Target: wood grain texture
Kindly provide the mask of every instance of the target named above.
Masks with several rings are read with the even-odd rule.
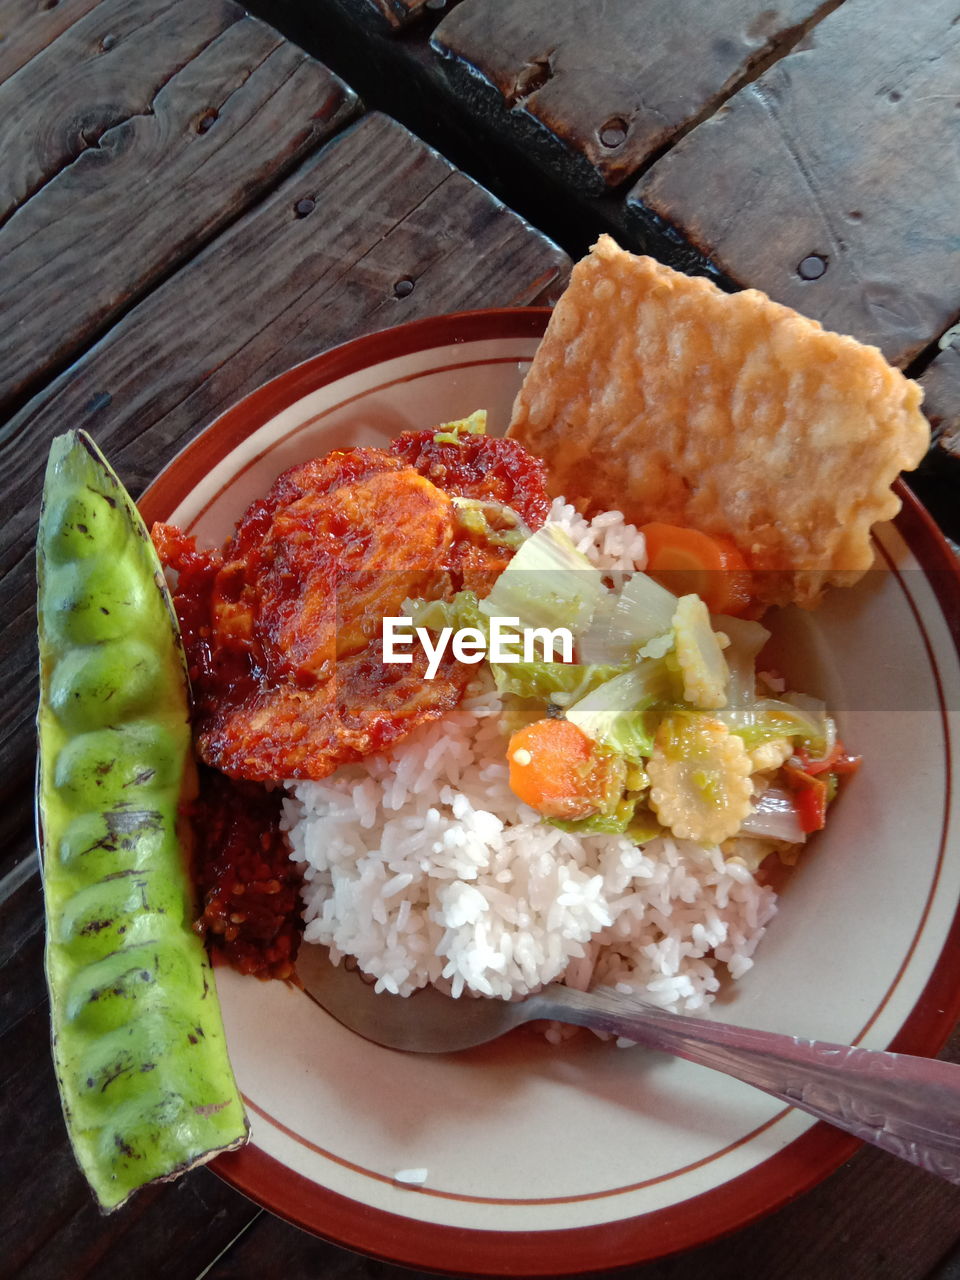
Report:
[[[9,514],[0,531],[3,669],[10,692],[0,712],[0,784],[22,817],[29,799],[35,698],[33,545],[44,461],[50,440],[67,425],[89,429],[136,495],[181,446],[232,402],[276,373],[337,342],[419,316],[477,307],[550,301],[561,289],[570,263],[562,252],[409,133],[384,117],[369,115],[313,156],[277,190],[130,312],[93,350],[0,429],[0,504]],[[400,279],[414,283],[412,292],[399,298],[393,288]],[[0,847],[0,872],[7,852]]]
[[[457,92],[471,101],[475,110],[521,135],[526,143],[565,168],[569,180],[592,191],[622,182],[691,120],[701,115],[764,54],[831,4],[816,0],[647,0],[643,3],[586,3],[582,0],[466,0],[435,29],[432,41]]]
[[[22,1280],[61,1280],[65,1277],[113,1277],[117,1275],[195,1278],[259,1213],[258,1209],[204,1168],[192,1172],[174,1184],[145,1189],[125,1208],[108,1217],[101,1215],[76,1165],[64,1126],[50,1052],[49,1011],[43,974],[43,915],[39,873],[35,872],[0,904],[0,1148],[3,1152],[0,1224],[4,1242],[0,1274]],[[16,852],[23,857],[27,850],[21,842]]]
[[[846,0],[795,50],[678,143],[641,178],[628,202],[641,218],[649,211],[675,225],[732,277],[820,320],[824,325],[881,347],[890,360],[903,365],[948,326],[960,305],[956,209],[960,206],[960,169],[955,160],[960,138],[957,66],[960,59],[960,24],[955,0],[927,0],[921,5],[905,5],[899,0]]]
[[[0,82],[5,80],[48,45],[74,22],[92,9],[100,0],[33,0],[0,0]]]
[[[185,65],[242,14],[231,0],[215,0],[203,6],[188,5],[182,0],[160,0],[148,10],[137,0],[105,0],[66,30],[46,50],[0,86],[0,151],[6,160],[0,173],[0,221],[6,219],[17,207],[88,148],[96,147],[105,132],[123,121],[147,113],[155,97],[179,67]]]
[[[227,4],[198,5],[178,0],[145,21],[142,6],[125,0],[105,0],[87,19],[80,21],[0,89],[0,121],[6,105],[17,122],[0,126],[12,162],[0,172],[0,200],[13,214],[0,224],[0,258],[4,263],[3,309],[6,339],[0,339],[0,412],[77,353],[117,314],[288,171],[298,159],[347,120],[356,108],[356,97],[325,68],[265,25]],[[107,42],[106,53],[90,54]]]

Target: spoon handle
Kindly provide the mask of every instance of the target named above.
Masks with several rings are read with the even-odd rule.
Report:
[[[950,1181],[960,1184],[960,1066],[936,1060],[805,1039],[670,1013],[613,990],[598,990],[587,994],[554,985],[541,993],[555,1011],[551,1016],[621,1036],[726,1073]]]

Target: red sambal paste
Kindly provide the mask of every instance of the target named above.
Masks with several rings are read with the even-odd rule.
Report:
[[[199,795],[189,809],[194,835],[192,874],[202,909],[194,927],[211,949],[239,972],[264,978],[292,979],[293,967],[303,930],[300,899],[301,877],[279,825],[283,791],[233,779],[201,765]]]

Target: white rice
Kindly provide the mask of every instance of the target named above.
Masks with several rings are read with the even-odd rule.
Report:
[[[509,1000],[562,977],[573,986],[616,985],[636,992],[661,1007],[692,1012],[711,1002],[725,972],[736,980],[752,966],[752,955],[776,907],[774,891],[760,884],[743,864],[690,841],[660,837],[639,847],[623,836],[577,836],[545,823],[510,790],[499,696],[485,675],[444,720],[423,726],[391,750],[343,768],[322,782],[290,783],[284,813],[295,859],[304,863],[305,942],[328,945],[333,960],[353,956],[381,990],[405,994],[432,982],[458,996],[465,991]],[[582,551],[604,571],[630,571],[644,564],[643,537],[617,513],[604,513],[589,523],[558,499],[549,517],[566,528]]]

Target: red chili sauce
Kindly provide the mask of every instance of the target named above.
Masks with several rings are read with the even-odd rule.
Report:
[[[300,900],[301,877],[296,863],[290,860],[288,844],[279,824],[283,792],[256,783],[234,779],[201,765],[199,795],[189,810],[194,832],[193,877],[203,911],[193,926],[212,950],[240,973],[264,978],[292,979],[293,967],[303,930]]]

